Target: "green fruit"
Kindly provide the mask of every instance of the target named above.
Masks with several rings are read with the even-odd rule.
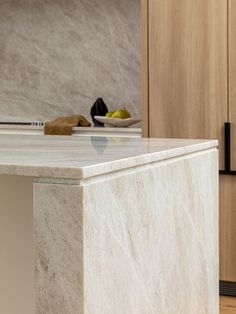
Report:
[[[120,109],[116,110],[112,116],[112,118],[126,119],[131,117],[131,116],[127,109],[123,108],[125,109]]]
[[[106,117],[112,117],[112,115],[116,112],[114,111],[110,111],[112,112],[107,112]]]

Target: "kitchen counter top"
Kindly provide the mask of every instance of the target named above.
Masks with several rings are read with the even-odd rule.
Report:
[[[219,177],[217,140],[151,139],[96,136],[75,136],[69,137],[2,134],[0,140],[0,313],[25,314],[56,313],[86,314],[137,313],[159,314],[168,313],[219,313],[219,307],[218,196]]]
[[[117,135],[121,137],[141,137],[142,133],[142,129],[137,127],[125,127],[121,128],[115,127],[74,127],[72,131],[72,136],[89,136],[87,135],[96,136],[112,136]],[[4,124],[0,124],[0,134],[13,134],[24,135],[22,134],[29,135],[43,135],[44,131],[44,126],[40,125],[16,125],[14,124],[10,125]]]
[[[2,135],[0,137],[0,174],[22,175],[27,176],[42,177],[82,179],[142,165],[175,157],[215,147],[217,146],[217,140],[195,140],[173,139],[153,139],[105,137],[73,137],[53,136],[13,135]]]

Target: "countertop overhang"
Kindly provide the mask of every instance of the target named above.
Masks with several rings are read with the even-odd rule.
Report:
[[[48,178],[83,179],[152,163],[217,147],[219,142],[215,140],[160,139],[96,137],[91,136],[85,137],[44,136],[22,135],[6,135],[4,134],[0,136],[0,174],[31,176],[35,177]]]

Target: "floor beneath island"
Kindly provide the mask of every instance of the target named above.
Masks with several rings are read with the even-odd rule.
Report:
[[[231,297],[221,296],[220,299],[220,314],[236,314],[236,297]]]

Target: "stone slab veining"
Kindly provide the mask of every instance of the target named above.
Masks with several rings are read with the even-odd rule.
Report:
[[[29,268],[28,264],[33,264],[27,291],[17,288],[18,296],[13,305],[12,288],[0,283],[0,312],[15,314],[46,314],[163,314],[184,313],[199,314],[219,314],[218,286],[219,282],[218,247],[218,143],[214,140],[152,139],[90,137],[65,137],[0,135],[0,233],[0,255],[2,281],[14,283],[17,272],[22,276],[22,268],[27,273]],[[15,264],[9,263],[6,256],[17,256],[16,252],[5,255],[1,248],[5,246],[4,238],[21,239],[21,230],[29,230],[20,243],[24,246],[24,239],[30,237],[33,244],[32,253],[25,268],[21,258],[21,269]],[[12,218],[15,225],[23,209],[28,222],[28,229],[24,224],[17,230],[9,228],[16,235],[12,237],[7,233]],[[35,298],[27,300],[24,295],[32,295],[32,284],[35,288]],[[31,251],[29,246],[20,252]],[[9,213],[15,213],[14,217],[9,219]],[[12,239],[12,247],[18,247]],[[30,201],[25,201],[27,193]],[[8,197],[12,200],[8,206]]]
[[[0,135],[0,174],[13,174],[40,177],[65,178],[71,178],[82,179],[120,170],[168,159],[215,147],[218,141],[174,139],[151,139],[111,138],[103,137],[99,138],[93,137],[81,137],[71,138],[60,136],[49,136],[7,135]]]
[[[97,97],[103,97],[110,110],[114,110],[125,104],[134,117],[140,117],[140,0],[45,0],[16,0],[14,1],[0,1],[0,100],[1,106],[0,121],[46,121],[61,115],[83,114],[89,117],[90,109]]]

